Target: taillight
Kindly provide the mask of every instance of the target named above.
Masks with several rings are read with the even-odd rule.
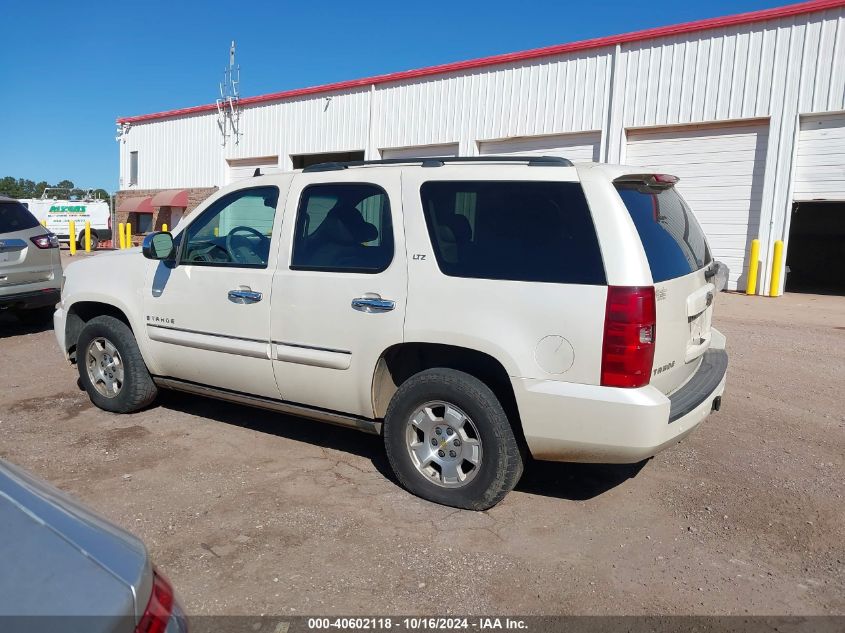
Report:
[[[40,249],[59,248],[59,242],[57,236],[51,233],[34,237],[30,238],[34,245]]]
[[[174,592],[168,580],[154,570],[153,575],[153,584],[150,598],[143,615],[135,629],[135,633],[162,633],[166,630],[174,608]]]
[[[654,287],[621,287],[609,286],[607,298],[602,355],[601,382],[602,386],[623,387],[640,387],[649,384],[653,364],[656,329],[656,315]]]

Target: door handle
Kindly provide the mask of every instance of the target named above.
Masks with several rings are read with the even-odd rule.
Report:
[[[255,303],[261,301],[263,295],[259,292],[248,290],[239,290],[230,290],[228,293],[229,300],[235,303],[242,304],[246,304]]]
[[[356,310],[368,313],[383,312],[392,311],[395,307],[395,302],[392,300],[383,299],[379,297],[360,297],[352,300],[351,307]]]

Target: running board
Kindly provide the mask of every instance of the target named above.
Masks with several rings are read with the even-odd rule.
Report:
[[[166,377],[153,377],[154,382],[160,387],[227,401],[315,420],[358,430],[377,435],[381,434],[382,422],[354,416],[263,397],[246,394]]]

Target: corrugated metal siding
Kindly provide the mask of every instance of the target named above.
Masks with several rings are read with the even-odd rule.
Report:
[[[220,135],[216,123],[216,115],[203,114],[159,121],[154,124],[137,125],[130,128],[121,147],[121,188],[127,187],[129,182],[128,165],[129,152],[138,150],[139,160],[138,189],[186,188],[216,186],[222,185],[225,177],[225,165]]]
[[[845,112],[832,115],[807,117],[802,120],[799,134],[793,192],[793,199],[799,201],[822,200],[845,200]]]
[[[612,49],[600,49],[586,53],[559,56],[523,64],[477,69],[471,72],[454,73],[422,81],[406,81],[377,88],[374,116],[374,143],[380,147],[387,147],[461,141],[463,154],[474,154],[476,140],[594,130],[602,128],[605,98]]]
[[[368,145],[370,90],[361,90],[353,92],[322,95],[312,98],[303,98],[268,106],[278,111],[277,127],[269,131],[276,140],[276,150],[271,153],[279,154],[282,167],[291,168],[290,155],[326,152],[365,150]]]

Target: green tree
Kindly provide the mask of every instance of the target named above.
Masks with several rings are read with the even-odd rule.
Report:
[[[0,195],[9,196],[15,198],[40,198],[46,188],[55,188],[67,190],[53,193],[57,197],[75,197],[79,199],[87,197],[89,190],[77,188],[72,181],[66,179],[52,185],[45,181],[35,182],[29,179],[7,176],[0,178]],[[104,189],[98,188],[93,190],[94,198],[109,199],[109,193]]]
[[[11,176],[7,176],[0,179],[0,194],[12,197],[20,197],[18,194],[17,180]]]

